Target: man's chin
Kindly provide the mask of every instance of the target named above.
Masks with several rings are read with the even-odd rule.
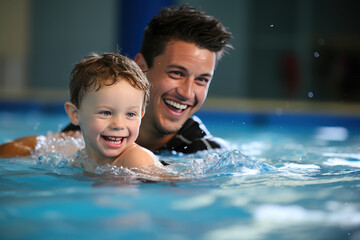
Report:
[[[161,130],[162,134],[163,132],[163,135],[168,135],[176,133],[181,129],[181,126],[177,128],[162,127]]]
[[[165,121],[161,124],[159,124],[158,128],[164,135],[168,135],[171,134],[176,133],[180,130],[183,125],[185,121],[184,120],[182,121],[175,121],[177,122],[171,121]]]

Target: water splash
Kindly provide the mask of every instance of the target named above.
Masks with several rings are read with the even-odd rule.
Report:
[[[47,153],[39,156],[36,160],[36,167],[44,171],[57,174],[60,175],[67,175],[72,176],[75,174],[81,173],[82,172],[77,169],[72,167],[73,158],[68,158],[57,152],[52,152],[54,153]]]
[[[59,134],[53,134],[51,132],[44,136],[42,135],[37,137],[37,143],[34,151],[32,155],[35,157],[39,157],[40,155],[44,155],[55,152],[59,153],[65,157],[68,158],[72,157],[76,154],[77,150],[81,149],[85,146],[81,133],[74,134],[73,136],[68,136],[63,133]]]
[[[184,165],[187,167],[182,166],[182,172],[180,169],[179,173],[180,175],[184,174],[195,177],[207,177],[211,176],[232,175],[247,175],[262,174],[274,171],[276,171],[276,168],[260,161],[256,161],[250,158],[242,153],[238,150],[233,150],[220,153],[209,153],[201,159],[199,156],[186,164]]]
[[[204,151],[196,154],[186,155],[175,155],[161,156],[171,165],[162,167],[165,173],[179,179],[193,179],[218,176],[228,176],[251,175],[262,174],[277,171],[276,168],[263,162],[254,160],[245,155],[238,150],[220,152],[208,152]],[[143,169],[140,171],[137,169],[129,169],[108,164],[99,164],[87,157],[85,151],[81,150],[73,157],[69,158],[57,152],[43,154],[38,157],[37,162],[37,166],[48,166],[54,169],[67,168],[76,168],[82,171],[103,176],[110,176],[124,178],[147,178],[157,176],[152,170]]]
[[[71,165],[71,160],[68,159],[61,155],[60,153],[54,152],[55,153],[43,154],[45,155],[40,155],[37,160],[37,164],[38,166],[43,165],[50,166],[54,168],[62,168],[67,167]]]

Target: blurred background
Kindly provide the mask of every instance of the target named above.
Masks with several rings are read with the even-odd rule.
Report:
[[[204,107],[231,108],[246,110],[270,108],[272,112],[286,109],[296,111],[308,109],[344,112],[348,114],[360,114],[360,1],[350,0],[192,0],[185,1],[177,0],[6,0],[0,0],[0,99],[2,103],[13,102],[29,102],[62,103],[67,100],[67,91],[69,75],[74,63],[91,52],[101,52],[118,51],[132,58],[139,51],[145,27],[149,21],[163,6],[178,5],[187,3],[216,17],[235,35],[231,43],[234,47],[219,63]]]

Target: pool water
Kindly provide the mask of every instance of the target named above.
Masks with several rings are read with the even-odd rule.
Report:
[[[214,135],[224,138],[233,144],[231,152],[205,152],[189,155],[175,155],[167,154],[158,158],[171,163],[170,168],[180,177],[175,181],[146,181],[122,172],[104,169],[103,174],[86,174],[68,165],[67,157],[55,153],[28,158],[0,159],[0,239],[197,239],[211,240],[234,239],[360,239],[360,119],[351,117],[249,114],[218,112],[200,112],[199,116]],[[62,112],[26,111],[22,112],[0,111],[0,143],[25,135],[55,133],[69,122]]]

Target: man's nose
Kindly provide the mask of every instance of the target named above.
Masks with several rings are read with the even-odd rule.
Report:
[[[188,77],[182,81],[177,89],[178,94],[182,96],[185,99],[183,100],[191,99],[195,97],[194,88],[194,82],[195,82],[193,78],[192,77]]]

